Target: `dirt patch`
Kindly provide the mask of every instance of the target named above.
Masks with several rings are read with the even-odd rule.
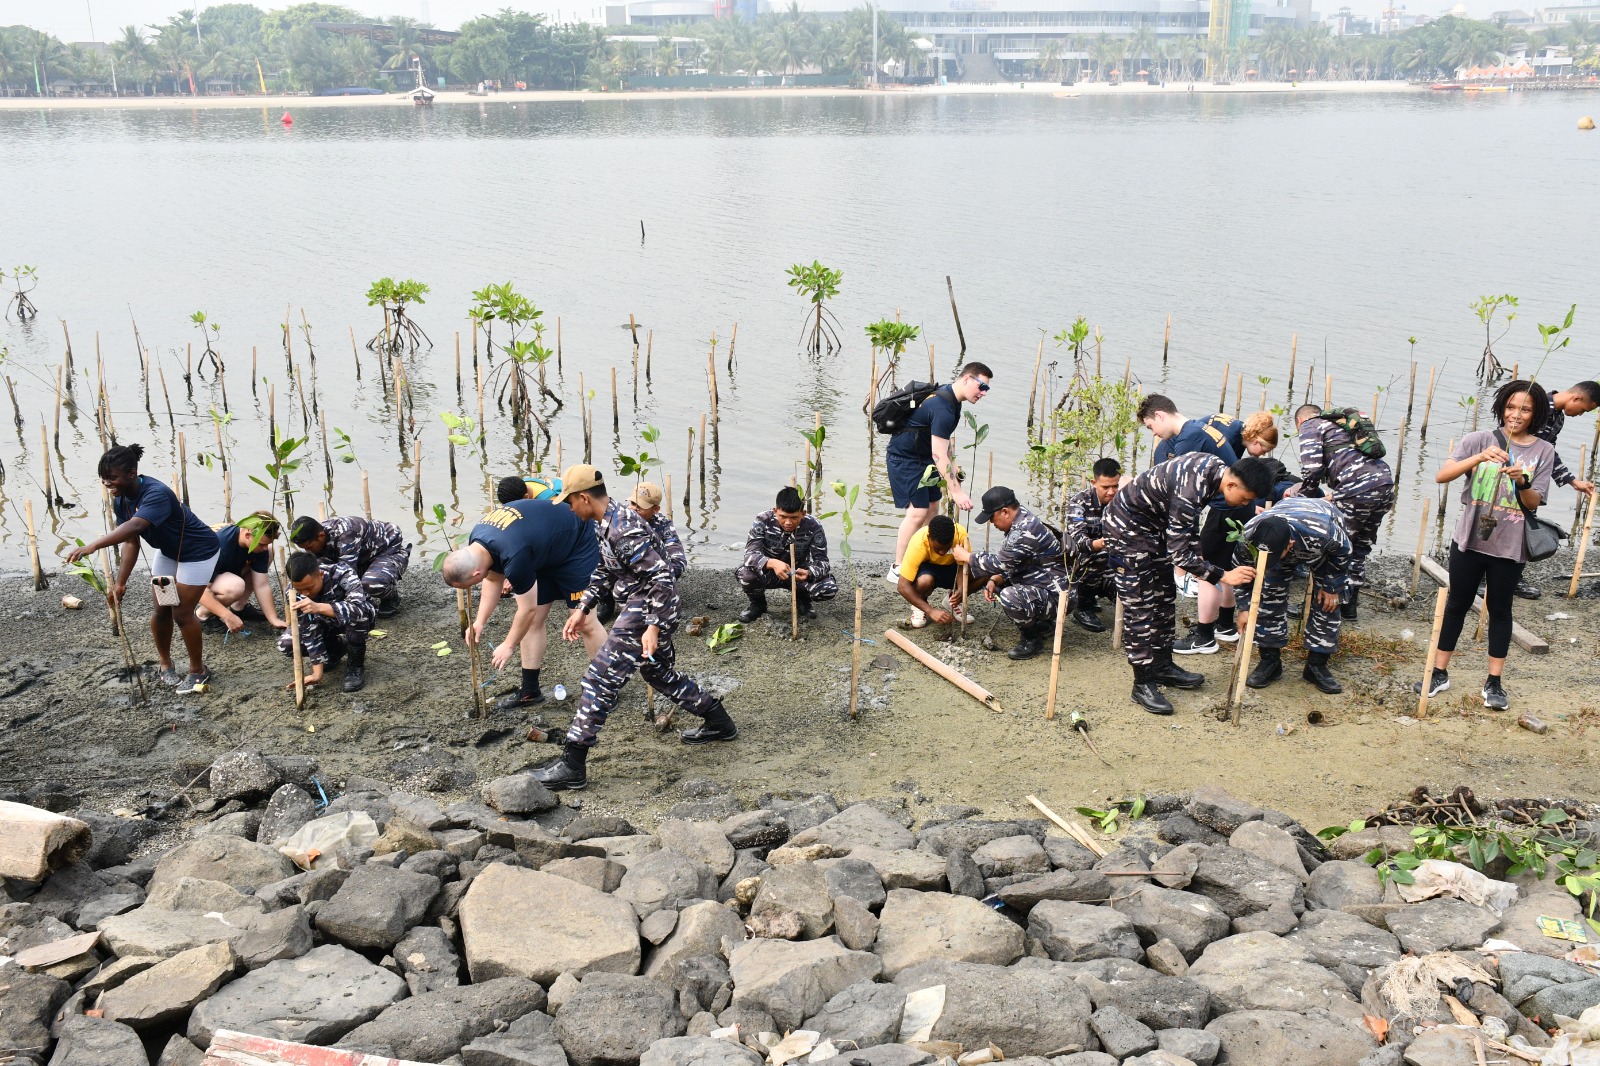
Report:
[[[1514,713],[1494,714],[1481,708],[1482,643],[1463,640],[1451,692],[1438,698],[1427,721],[1410,720],[1434,598],[1426,576],[1416,604],[1403,604],[1409,564],[1387,559],[1374,565],[1378,582],[1333,666],[1349,691],[1335,698],[1315,692],[1292,667],[1283,682],[1247,697],[1240,729],[1217,720],[1233,655],[1195,656],[1183,664],[1207,675],[1204,689],[1172,695],[1179,712],[1165,720],[1143,713],[1128,701],[1129,672],[1107,638],[1067,626],[1057,720],[1043,719],[1049,656],[1018,664],[1004,657],[1017,633],[991,605],[981,606],[963,644],[948,643],[937,625],[907,635],[994,692],[1005,712],[986,709],[882,641],[883,630],[905,617],[904,605],[873,569],[866,581],[861,716],[848,721],[851,606],[846,592],[790,641],[785,598],[727,654],[713,654],[701,639],[679,633],[679,663],[723,692],[743,734],[737,743],[692,749],[644,724],[641,686],[631,682],[589,763],[591,786],[576,798],[586,809],[653,818],[682,798],[679,780],[708,777],[751,799],[764,792],[828,790],[845,799],[900,795],[918,813],[941,804],[966,804],[996,815],[1033,813],[1022,798],[1032,792],[1059,809],[1139,793],[1172,792],[1210,782],[1318,828],[1387,803],[1422,783],[1469,786],[1482,796],[1587,796],[1593,793],[1592,732],[1600,722],[1600,666],[1594,641],[1600,609],[1593,597],[1567,601],[1556,567],[1543,574],[1546,599],[1516,604],[1519,621],[1551,642],[1551,654],[1534,658],[1514,648],[1507,679]],[[222,752],[242,744],[270,753],[314,756],[330,793],[353,772],[435,792],[442,800],[475,792],[474,783],[545,760],[556,749],[524,741],[524,716],[471,720],[467,663],[455,626],[454,596],[430,573],[413,573],[405,583],[406,607],[371,647],[366,691],[350,697],[334,690],[314,692],[301,713],[283,687],[291,673],[263,623],[242,641],[208,637],[209,663],[218,680],[206,696],[181,698],[162,688],[148,708],[135,706],[119,673],[120,652],[96,603],[70,614],[58,606],[67,578],[36,594],[25,579],[0,581],[0,794],[54,784],[102,807],[137,807],[166,797]],[[692,571],[684,587],[689,613],[730,621],[743,602],[728,572]],[[543,721],[560,730],[571,716],[582,668],[581,647],[562,645],[553,632],[545,690],[562,681],[573,696],[541,708]],[[1083,711],[1109,767],[1096,760],[1066,722],[1069,710]],[[132,606],[136,652],[154,661],[142,606]],[[1516,727],[1519,711],[1532,711],[1551,725],[1543,737]],[[429,645],[448,638],[457,654],[438,659]],[[514,685],[513,667],[489,691]],[[982,646],[992,627],[997,651]]]

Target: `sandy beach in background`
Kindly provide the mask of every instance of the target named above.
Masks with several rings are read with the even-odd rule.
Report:
[[[1060,98],[1103,95],[1183,94],[1190,83],[1172,82],[1164,86],[1133,83],[1118,85],[1085,81],[1069,87],[1042,82],[1019,84],[999,83],[859,89],[843,87],[795,87],[704,90],[566,91],[508,91],[480,97],[461,91],[442,91],[435,97],[438,105],[473,104],[487,106],[557,102],[584,102],[614,100],[681,100],[707,98],[840,97],[877,93],[888,95],[974,95],[1011,96],[1047,94]],[[47,98],[16,97],[0,98],[0,110],[151,108],[280,108],[289,110],[328,107],[412,107],[408,94],[379,96],[325,97],[276,95]],[[1216,85],[1206,82],[1192,82],[1194,93],[1271,94],[1300,93],[1388,93],[1428,91],[1424,87],[1396,81],[1322,81],[1293,83],[1262,82]]]

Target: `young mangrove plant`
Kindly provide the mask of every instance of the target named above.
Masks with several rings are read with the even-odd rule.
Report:
[[[826,426],[819,423],[812,429],[800,429],[800,434],[810,446],[810,455],[806,462],[804,494],[809,507],[812,503],[812,485],[819,485],[822,472],[822,451],[827,433]]]
[[[908,344],[920,336],[920,327],[891,319],[883,319],[866,325],[865,331],[874,350],[884,352],[886,363],[875,384],[876,394],[881,396],[895,389],[899,362]]]
[[[5,318],[9,321],[14,310],[19,321],[28,321],[37,316],[37,310],[27,294],[37,287],[37,268],[30,265],[17,265],[8,273],[0,268],[0,284],[9,285],[10,291],[5,292]]]
[[[1536,378],[1542,371],[1549,357],[1557,351],[1568,347],[1571,337],[1562,335],[1572,327],[1576,310],[1576,304],[1572,304],[1562,324],[1535,324],[1540,335],[1543,352],[1541,360],[1532,377]]]
[[[989,424],[979,424],[971,411],[964,411],[964,416],[967,426],[973,433],[973,439],[971,444],[966,446],[971,453],[971,461],[967,470],[974,472],[977,470],[977,455],[979,447],[987,438],[989,431]],[[966,524],[969,531],[972,512],[968,511],[966,515]]]
[[[1512,294],[1482,296],[1469,306],[1484,327],[1485,333],[1485,345],[1476,371],[1479,384],[1491,384],[1508,375],[1509,371],[1498,360],[1493,350],[1493,344],[1504,337],[1518,313],[1510,309],[1518,306],[1520,300]],[[1494,333],[1497,315],[1501,320],[1503,327],[1498,335]],[[1501,315],[1502,308],[1506,312]]]
[[[1093,376],[1080,386],[1063,392],[1063,401],[1052,412],[1057,432],[1054,442],[1032,444],[1021,464],[1029,475],[1048,484],[1077,485],[1089,472],[1095,460],[1103,456],[1115,456],[1121,459],[1137,435],[1139,424],[1136,414],[1140,397],[1133,383]]]
[[[511,403],[514,424],[523,428],[528,452],[535,452],[534,425],[544,435],[547,447],[553,440],[549,426],[531,398],[536,393],[552,401],[558,411],[563,402],[545,383],[545,365],[554,353],[542,344],[545,325],[540,321],[543,313],[530,299],[516,292],[511,282],[491,284],[473,293],[474,305],[469,311],[469,318],[484,327],[486,350],[490,357],[497,348],[507,359],[491,372],[489,380],[496,390],[497,402],[503,409],[507,400]],[[497,346],[494,330],[496,323],[504,327]]]
[[[810,303],[801,327],[801,347],[813,354],[821,354],[825,347],[829,354],[842,347],[837,320],[824,304],[839,295],[842,272],[828,267],[815,260],[812,264],[794,263],[787,270],[787,284]]]
[[[1077,386],[1088,382],[1085,347],[1091,334],[1086,318],[1079,315],[1070,327],[1055,334],[1053,338],[1058,348],[1065,347],[1069,349],[1072,355],[1074,367],[1073,384]],[[1097,342],[1102,339],[1097,329],[1095,335]]]
[[[469,460],[477,454],[476,442],[478,438],[475,420],[467,416],[444,410],[439,416],[445,427],[449,446],[449,470],[453,492],[457,477],[456,448],[464,449]]]
[[[205,375],[208,365],[214,379],[221,368],[221,358],[213,344],[213,340],[220,340],[220,324],[209,320],[205,311],[196,311],[189,316],[190,321],[197,327],[202,338],[203,348],[196,370],[202,381],[206,380]]]
[[[644,445],[655,445],[659,439],[660,431],[652,425],[648,425],[640,434],[641,444],[638,455],[618,455],[615,460],[619,475],[624,477],[633,476],[641,482],[647,475],[650,469],[660,464],[660,458],[649,454]]]
[[[860,492],[860,484],[850,485],[841,480],[836,480],[831,485],[832,492],[841,500],[836,509],[816,516],[820,521],[835,517],[840,517],[842,534],[839,543],[841,557],[850,576],[853,584],[858,584],[851,561],[852,552],[850,539],[855,523],[853,514]]]
[[[431,348],[431,339],[407,312],[408,305],[423,305],[425,295],[430,291],[429,286],[413,279],[397,280],[385,276],[371,283],[367,292],[368,306],[380,306],[383,311],[383,327],[365,344],[369,350],[391,357],[403,353],[414,353],[424,344]]]

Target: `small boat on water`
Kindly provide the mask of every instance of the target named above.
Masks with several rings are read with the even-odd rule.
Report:
[[[1500,85],[1471,85],[1463,87],[1466,92],[1490,93],[1501,93],[1510,91],[1510,86]]]
[[[1430,85],[1430,89],[1434,91],[1462,91],[1464,88],[1463,84],[1451,82],[1439,82]]]

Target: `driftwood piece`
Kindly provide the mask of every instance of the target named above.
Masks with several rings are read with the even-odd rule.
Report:
[[[899,648],[940,676],[996,712],[1003,712],[1000,703],[991,693],[920,647],[895,630],[885,630],[885,640]]]
[[[52,872],[81,858],[92,844],[92,831],[86,822],[19,803],[0,801],[0,876],[38,882]]]

